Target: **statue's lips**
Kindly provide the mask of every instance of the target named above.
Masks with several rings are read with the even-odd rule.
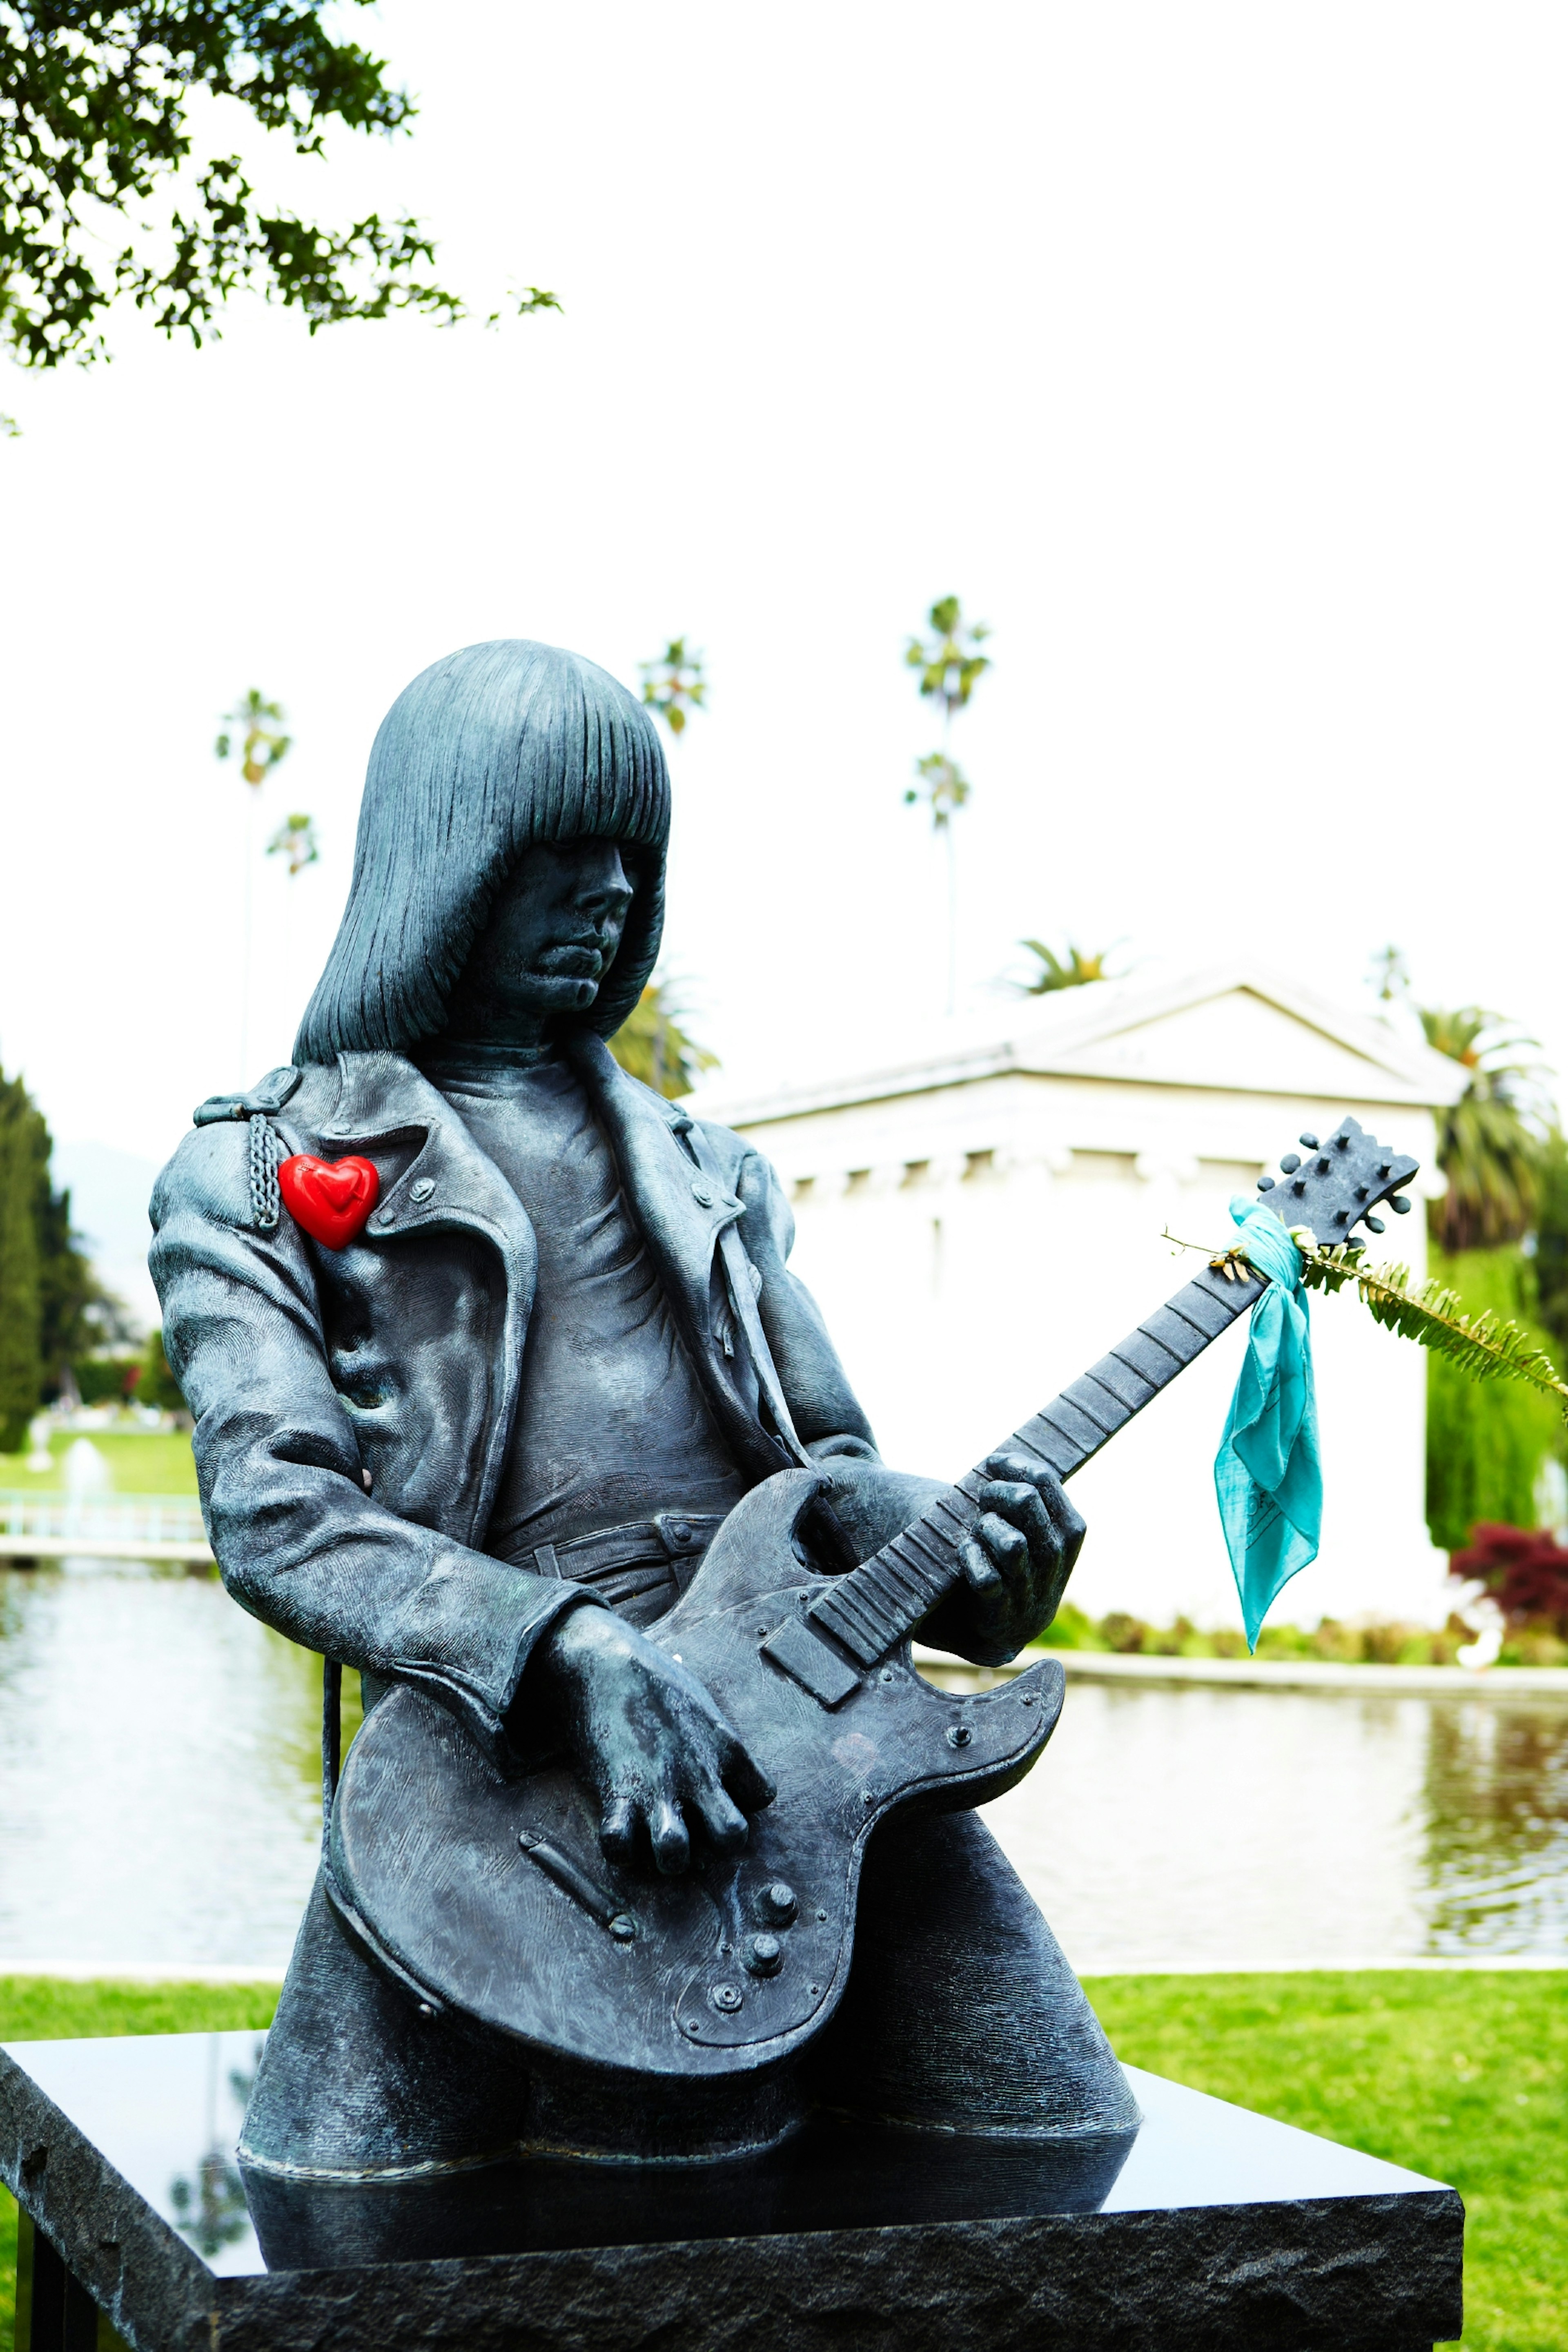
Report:
[[[536,959],[533,969],[543,976],[577,979],[597,980],[605,969],[606,957],[597,942],[572,942],[548,948]]]

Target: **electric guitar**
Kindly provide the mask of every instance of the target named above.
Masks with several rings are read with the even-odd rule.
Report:
[[[869,1559],[844,1573],[825,1574],[802,1539],[807,1509],[852,1463],[771,1476],[731,1511],[684,1596],[648,1634],[702,1681],[777,1790],[737,1858],[699,1854],[679,1878],[613,1866],[599,1848],[597,1806],[564,1760],[509,1779],[490,1765],[451,1714],[406,1685],[376,1706],[352,1748],[331,1812],[327,1891],[350,1937],[432,2016],[451,2009],[552,2053],[645,2074],[712,2078],[772,2063],[805,2042],[832,2015],[848,1975],[861,1856],[876,1825],[900,1806],[954,1811],[986,1803],[1022,1779],[1048,1740],[1063,1703],[1062,1667],[1044,1659],[994,1688],[967,1696],[934,1688],[910,1664],[910,1636],[962,1575],[956,1553],[977,1516],[986,1470],[973,1470]],[[1068,1479],[1264,1293],[1265,1281],[1242,1262],[1215,1260],[1005,1443]],[[1309,1134],[1259,1190],[1288,1225],[1308,1227],[1324,1247],[1343,1241],[1387,1197],[1397,1213],[1417,1164],[1379,1144],[1349,1118],[1322,1147]]]

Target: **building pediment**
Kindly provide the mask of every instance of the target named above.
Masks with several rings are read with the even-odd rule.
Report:
[[[706,1094],[698,1104],[703,1115],[740,1126],[943,1088],[1013,1073],[1142,1085],[1436,1108],[1456,1100],[1467,1081],[1463,1068],[1380,1020],[1334,1004],[1289,979],[1256,966],[1236,964],[1161,983],[1127,980],[1085,986],[1042,1000],[1020,999],[1004,1025],[994,1013],[933,1028],[926,1051],[868,1053],[859,1066],[744,1099]]]

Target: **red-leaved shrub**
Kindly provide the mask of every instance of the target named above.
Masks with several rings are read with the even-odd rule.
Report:
[[[1512,1627],[1548,1627],[1568,1638],[1568,1551],[1543,1530],[1527,1530],[1501,1523],[1481,1523],[1471,1528],[1469,1546],[1451,1555],[1450,1572],[1456,1579],[1481,1580]]]

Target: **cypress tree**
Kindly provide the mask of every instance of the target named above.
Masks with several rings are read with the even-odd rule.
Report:
[[[28,1423],[40,1404],[43,1376],[36,1126],[43,1125],[19,1079],[8,1081],[0,1074],[0,1453],[16,1453],[25,1442]]]

